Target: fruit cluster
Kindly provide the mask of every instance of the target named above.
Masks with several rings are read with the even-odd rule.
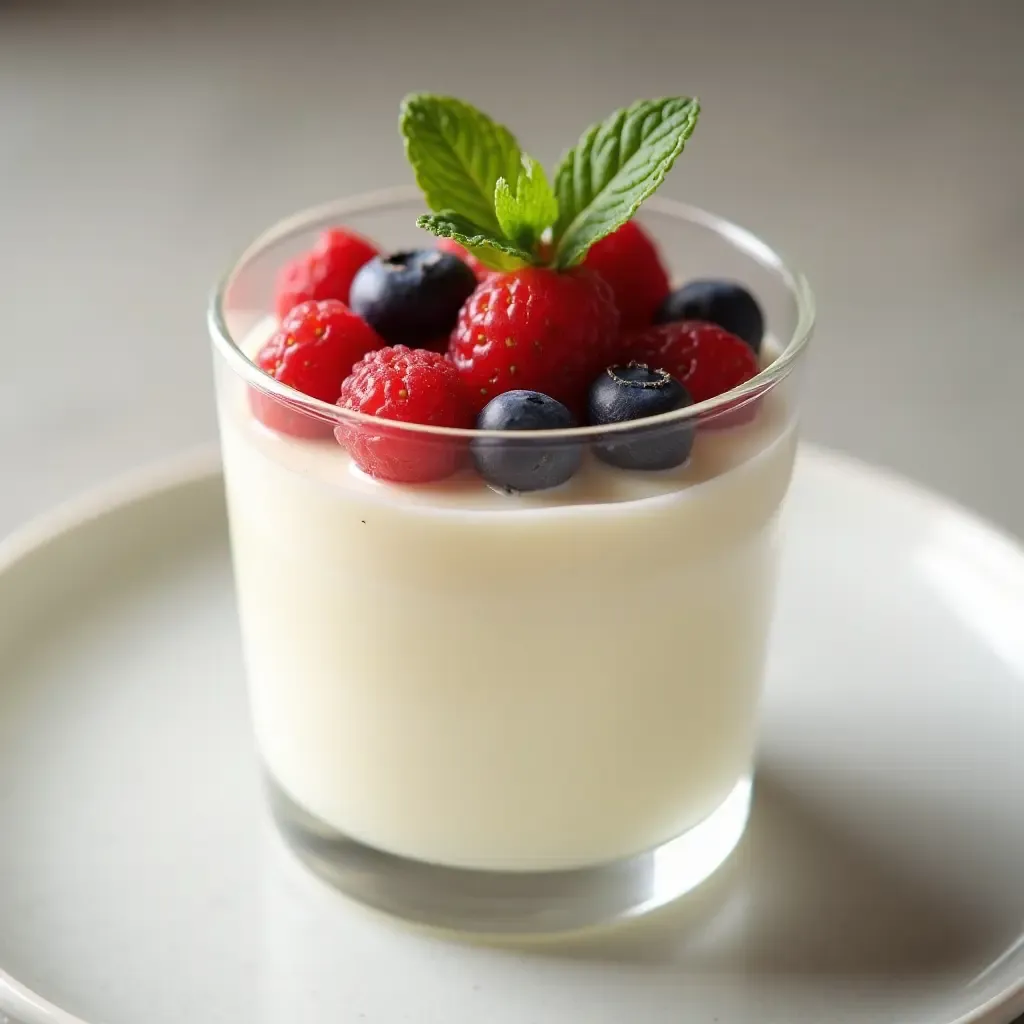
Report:
[[[597,196],[575,196],[573,171],[588,154],[586,134],[557,175],[557,197],[536,163],[520,152],[509,132],[459,101],[420,96],[407,99],[402,122],[408,152],[429,205],[444,212],[419,219],[420,225],[441,236],[435,247],[385,254],[367,239],[340,226],[324,232],[313,249],[281,268],[275,302],[280,326],[255,357],[260,369],[303,394],[376,419],[351,419],[334,431],[359,467],[376,478],[425,483],[457,470],[464,450],[455,439],[385,426],[382,421],[488,431],[469,445],[477,470],[490,484],[515,493],[557,486],[572,477],[582,460],[579,444],[544,445],[513,433],[616,424],[665,414],[725,393],[756,375],[765,321],[756,300],[740,284],[714,280],[693,281],[674,291],[654,241],[631,215],[659,181],[696,122],[694,101],[655,101],[635,105],[588,132],[616,131],[633,140],[661,116],[662,135],[631,158],[629,183],[642,178],[640,157],[649,162],[653,186],[620,209]],[[598,458],[619,468],[653,470],[681,465],[689,456],[694,432],[678,427],[657,432],[611,432],[592,447]],[[438,175],[429,145],[464,145],[474,131],[483,138],[481,152],[493,162],[482,189]],[[332,429],[258,391],[252,405],[257,418],[278,432],[312,438]],[[625,187],[611,175],[607,188],[619,198]],[[456,142],[443,142],[454,121],[461,130]],[[502,171],[518,176],[514,192]],[[489,187],[494,203],[480,202]],[[666,136],[676,146],[661,152]],[[468,213],[452,211],[457,199]]]

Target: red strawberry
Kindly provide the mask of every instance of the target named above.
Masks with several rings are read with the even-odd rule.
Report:
[[[493,275],[480,284],[464,305],[449,344],[448,355],[469,390],[477,412],[493,397],[511,389],[536,390],[555,398],[577,413],[583,410],[589,382],[609,363],[619,319],[611,290],[603,279],[582,267],[561,274],[551,269],[532,267],[517,271]]]
[[[370,241],[347,229],[333,228],[323,232],[315,246],[310,250],[301,254],[282,267],[278,274],[275,306],[278,317],[282,319],[297,305],[312,300],[334,299],[347,303],[352,280],[359,269],[379,252]]]
[[[468,428],[473,426],[474,414],[464,387],[454,367],[440,353],[398,345],[372,351],[358,363],[343,383],[337,404],[342,408],[399,423]],[[336,437],[363,471],[377,478],[396,482],[419,483],[441,479],[450,475],[459,467],[466,451],[466,444],[458,439],[431,436],[398,427],[390,428],[383,424],[367,425],[352,423],[337,426]]]
[[[655,312],[669,293],[670,283],[653,239],[632,219],[595,244],[588,252],[583,265],[600,274],[611,286],[620,312],[623,329],[639,328],[651,324]]]
[[[327,402],[335,402],[340,392],[342,382],[352,369],[353,364],[368,352],[384,345],[384,341],[367,324],[339,300],[308,301],[292,309],[260,350],[255,361],[264,372],[305,395]],[[251,404],[255,415],[267,426],[279,432],[302,437],[330,436],[332,426],[254,388],[251,392]]]

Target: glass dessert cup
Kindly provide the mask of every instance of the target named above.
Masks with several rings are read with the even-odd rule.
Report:
[[[488,934],[566,932],[647,912],[692,890],[722,864],[742,837],[750,806],[758,705],[774,598],[781,504],[788,488],[796,445],[798,377],[814,320],[807,283],[750,233],[700,210],[653,197],[637,218],[658,242],[675,284],[700,276],[736,279],[758,297],[768,325],[760,375],[724,396],[661,416],[604,427],[498,434],[377,421],[301,395],[260,372],[249,359],[276,324],[271,317],[276,269],[330,225],[344,224],[392,250],[432,245],[413,223],[422,203],[412,189],[397,189],[304,212],[272,228],[250,247],[217,290],[210,314],[229,517],[253,725],[276,823],[288,844],[314,872],[367,905],[433,927]],[[574,478],[555,489],[512,495],[488,486],[473,470],[472,451],[501,445],[527,462],[561,456],[581,461]],[[448,466],[451,476],[428,484],[398,484],[372,479],[357,469],[336,435],[349,444],[386,444],[413,463]],[[685,465],[653,472],[618,468],[623,453],[689,450]],[[252,413],[269,402],[293,424],[288,434],[270,431]]]

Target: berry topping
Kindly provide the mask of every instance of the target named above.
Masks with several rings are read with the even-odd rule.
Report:
[[[472,455],[478,471],[487,482],[510,493],[534,491],[555,487],[569,480],[581,465],[582,452],[580,444],[545,444],[537,439],[508,439],[478,438],[471,443]],[[477,419],[477,428],[483,430],[510,431],[564,429],[576,426],[576,422],[569,409],[559,401],[537,391],[513,390],[497,396],[486,405]]]
[[[360,268],[377,254],[377,248],[365,238],[347,229],[335,228],[324,231],[313,249],[298,256],[282,267],[278,275],[275,306],[279,319],[283,319],[295,306],[308,301],[333,299],[348,303],[353,279]]]
[[[305,395],[327,402],[336,402],[343,381],[357,361],[367,353],[384,345],[383,340],[342,302],[335,300],[308,301],[292,309],[257,354],[255,362],[264,372]],[[331,426],[263,392],[252,390],[251,402],[255,415],[267,426],[280,432],[303,437],[330,436]]]
[[[666,371],[631,361],[628,365],[610,367],[595,380],[590,388],[588,406],[589,422],[594,425],[605,425],[641,419],[675,411],[692,404],[692,398],[684,387]],[[604,461],[619,468],[641,470],[661,470],[676,467],[686,462],[692,449],[694,429],[691,423],[674,423],[650,430],[610,437],[594,444],[595,454]]]
[[[437,244],[438,249],[457,257],[465,263],[473,272],[477,280],[481,281],[493,272],[467,249],[456,241],[448,238],[439,238]]]
[[[716,280],[694,280],[667,296],[655,315],[656,323],[680,321],[702,321],[716,324],[745,341],[755,354],[759,354],[764,332],[764,317],[761,308],[750,292],[735,282]]]
[[[341,408],[401,423],[468,429],[473,423],[473,414],[457,372],[440,353],[397,345],[372,351],[360,361],[341,385],[341,395],[337,403]],[[465,446],[453,438],[430,436],[399,428],[391,429],[379,424],[365,425],[352,423],[337,426],[337,440],[346,447],[359,468],[376,478],[398,482],[420,483],[445,478],[460,467]]]
[[[477,289],[463,307],[449,345],[449,357],[465,383],[478,410],[492,398],[514,388],[542,391],[576,411],[582,411],[589,382],[608,361],[619,319],[610,287],[598,276],[583,268],[560,273],[546,268],[534,267],[490,276]]]
[[[352,285],[350,304],[389,344],[416,347],[428,345],[449,334],[454,326],[460,308],[477,284],[473,271],[456,255],[436,249],[401,252],[374,258],[359,270]]]
[[[627,336],[622,341],[629,359],[665,369],[682,383],[696,403],[718,396],[746,382],[759,372],[759,364],[751,348],[739,338],[713,323],[691,321],[659,325]]]
[[[655,312],[669,293],[670,287],[669,280],[654,242],[634,220],[629,220],[617,230],[594,244],[587,254],[584,265],[601,275],[610,285],[614,293],[623,328],[636,328],[649,325],[653,319]]]

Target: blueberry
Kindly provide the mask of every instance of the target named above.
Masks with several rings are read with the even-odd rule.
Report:
[[[682,409],[692,404],[692,398],[680,382],[663,370],[653,370],[642,364],[631,363],[625,366],[611,366],[592,383],[588,398],[588,414],[591,425],[605,425],[637,420]],[[596,442],[593,451],[604,462],[623,469],[648,470],[670,469],[686,462],[692,449],[694,430],[692,424],[671,424],[643,432],[642,429]]]
[[[715,323],[744,341],[759,355],[764,332],[764,316],[759,304],[750,292],[737,283],[723,280],[695,280],[670,293],[663,301],[655,315],[655,323],[688,320],[697,320]]]
[[[399,252],[375,257],[361,267],[352,282],[349,301],[350,308],[365,320],[390,344],[403,344],[414,347],[427,345],[448,335],[454,327],[460,307],[478,284],[473,271],[457,256],[435,249]]]
[[[579,468],[583,452],[579,444],[546,445],[535,439],[510,439],[478,438],[472,442],[471,449],[478,472],[488,483],[512,493],[534,491],[555,487],[569,480]],[[574,417],[566,406],[545,394],[526,390],[515,390],[499,394],[487,404],[478,417],[476,427],[481,430],[506,431],[565,429],[577,426]]]

